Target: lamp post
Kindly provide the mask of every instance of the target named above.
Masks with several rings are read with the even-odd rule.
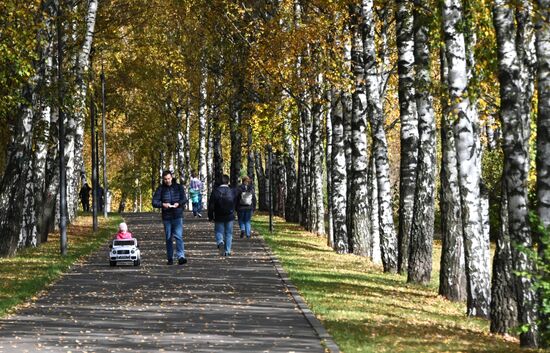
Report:
[[[97,159],[97,154],[96,153],[97,149],[96,132],[96,123],[97,117],[94,99],[94,95],[90,93],[90,97],[91,105],[90,103],[91,127],[91,134],[92,174],[92,202],[93,224],[93,231],[96,232],[98,228],[98,187]]]
[[[107,218],[108,216],[107,208],[108,194],[107,169],[106,144],[106,128],[105,113],[106,115],[105,106],[105,79],[103,63],[102,62],[101,80],[102,102],[102,124],[103,146],[103,172],[104,192],[103,196],[104,200],[103,211],[104,209],[104,217]]]
[[[269,183],[268,194],[269,200],[268,198],[269,206],[269,229],[270,233],[273,233],[273,181],[272,179],[273,175],[272,154],[272,147],[270,143],[267,147],[268,151],[268,158],[269,174],[268,179]]]
[[[67,186],[65,162],[65,138],[64,115],[64,111],[63,107],[64,101],[64,93],[63,70],[63,49],[62,16],[63,16],[62,7],[63,1],[59,0],[57,8],[57,16],[56,20],[58,45],[57,52],[58,103],[59,115],[58,121],[59,129],[58,133],[59,141],[59,155],[60,189],[59,191],[60,199],[59,205],[60,209],[60,252],[63,257],[67,254]]]

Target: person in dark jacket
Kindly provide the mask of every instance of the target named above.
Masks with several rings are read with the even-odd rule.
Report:
[[[229,178],[227,175],[223,175],[220,185],[214,188],[210,196],[208,206],[208,219],[215,222],[215,236],[218,249],[221,256],[231,256],[231,250],[234,214],[237,198],[236,191],[229,186]]]
[[[163,183],[157,189],[154,194],[152,204],[153,207],[162,209],[162,218],[165,234],[168,265],[173,265],[173,238],[175,238],[176,244],[176,255],[178,259],[178,264],[184,264],[188,261],[185,256],[185,251],[183,237],[183,208],[187,201],[185,196],[184,187],[176,183],[173,179],[171,171],[164,171],[162,175]]]
[[[81,188],[79,194],[84,212],[89,212],[90,210],[89,199],[90,201],[90,191],[92,190],[88,183],[84,183],[84,184]]]
[[[247,239],[250,239],[251,233],[251,220],[253,212],[256,207],[256,198],[253,186],[249,177],[245,175],[242,179],[242,184],[238,187],[237,192],[237,213],[239,222],[240,230],[240,238],[242,238],[246,235]]]

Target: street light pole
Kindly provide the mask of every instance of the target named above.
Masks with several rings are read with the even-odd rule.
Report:
[[[63,73],[62,69],[63,63],[63,50],[62,15],[63,17],[62,8],[63,1],[59,0],[57,8],[57,19],[56,17],[58,46],[57,50],[58,88],[58,103],[59,115],[58,119],[59,131],[59,161],[60,183],[60,191],[59,189],[60,200],[59,204],[60,210],[60,251],[62,256],[67,255],[67,186],[65,162],[65,139],[64,116],[64,111],[63,106],[64,102],[63,79]]]
[[[268,158],[269,174],[268,178],[269,184],[268,195],[269,199],[269,229],[270,233],[273,233],[273,182],[272,177],[273,179],[273,173],[272,168],[273,170],[272,155],[272,147],[270,143],[267,147],[268,151]]]
[[[104,203],[103,207],[104,213],[104,217],[107,218],[108,216],[107,208],[108,194],[107,169],[106,144],[106,124],[105,117],[106,113],[105,104],[105,79],[103,63],[102,64],[101,78],[102,96],[102,122],[103,144],[103,171],[104,193]]]
[[[91,100],[90,110],[91,120],[91,137],[92,171],[92,201],[93,223],[93,231],[96,232],[98,228],[98,211],[98,175],[96,166],[98,162],[96,157],[97,157],[96,150],[97,152],[96,129],[96,111],[94,99],[94,95],[90,94]]]

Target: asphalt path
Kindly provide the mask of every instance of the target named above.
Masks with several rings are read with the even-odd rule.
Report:
[[[124,214],[130,230],[138,240],[142,256],[141,266],[124,265],[109,267],[107,243],[83,263],[76,265],[70,271],[30,303],[0,321],[0,352],[268,352],[325,352],[329,350],[319,332],[319,326],[295,291],[289,288],[287,279],[266,248],[263,239],[254,235],[250,240],[239,238],[236,230],[233,245],[233,254],[229,257],[220,257],[214,242],[213,224],[204,219],[193,218],[189,213],[185,214],[184,231],[187,265],[167,265],[162,224],[158,213]]]

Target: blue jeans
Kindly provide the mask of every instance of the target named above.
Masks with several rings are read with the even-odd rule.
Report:
[[[224,243],[225,245],[224,250],[226,254],[230,254],[231,252],[232,239],[233,225],[233,221],[229,221],[227,222],[215,222],[215,232],[216,244]]]
[[[184,258],[185,256],[183,237],[183,218],[179,218],[177,219],[167,220],[163,220],[163,222],[165,233],[167,256],[168,261],[173,259],[173,237],[176,241],[176,258]]]
[[[250,238],[251,232],[251,223],[252,211],[251,209],[249,210],[242,210],[238,211],[238,216],[239,224],[241,232],[244,231],[246,236]]]

